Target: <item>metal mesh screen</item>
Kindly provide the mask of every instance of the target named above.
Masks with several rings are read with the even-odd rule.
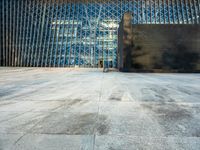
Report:
[[[117,45],[118,25],[122,17],[125,12],[131,12],[133,16],[132,24],[199,24],[200,20],[199,16],[200,10],[199,0],[1,0],[0,5],[0,29],[1,33],[0,38],[0,59],[0,66],[46,67],[72,67],[76,66],[85,67],[100,67],[102,62],[105,65],[109,67],[117,67]]]

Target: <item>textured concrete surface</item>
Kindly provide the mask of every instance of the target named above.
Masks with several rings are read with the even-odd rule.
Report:
[[[16,68],[0,68],[0,150],[14,149],[21,150],[52,150],[126,150],[143,149],[158,150],[162,149],[171,150],[176,149],[195,150],[200,149],[200,74],[156,74],[126,73],[114,72],[104,73],[100,70],[94,69],[62,69]]]

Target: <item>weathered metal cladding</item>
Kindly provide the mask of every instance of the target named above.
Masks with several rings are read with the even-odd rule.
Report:
[[[179,24],[173,25],[169,24],[161,25],[160,24],[142,25],[141,24],[135,25],[131,24],[131,16],[128,12],[123,16],[123,20],[120,24],[119,31],[122,37],[119,36],[119,40],[118,44],[119,50],[119,63],[118,68],[122,71],[129,71],[138,72],[136,71],[145,72],[200,72],[200,24]]]
[[[199,0],[0,0],[0,14],[1,18],[0,27],[1,32],[0,39],[0,66],[7,66],[40,67],[73,67],[77,66],[82,67],[102,67],[102,65],[117,68],[117,57],[118,29],[120,20],[125,12],[130,12],[133,17],[132,22],[134,24],[200,24],[200,4]]]

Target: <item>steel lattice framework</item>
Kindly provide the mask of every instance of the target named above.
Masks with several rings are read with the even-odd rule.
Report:
[[[71,67],[75,66],[86,67],[99,67],[99,62],[103,61],[106,66],[113,67],[117,67],[117,45],[118,25],[122,17],[125,12],[131,12],[133,16],[133,24],[200,24],[200,4],[199,0],[1,0],[0,5],[0,50],[0,65],[5,66],[58,67]]]

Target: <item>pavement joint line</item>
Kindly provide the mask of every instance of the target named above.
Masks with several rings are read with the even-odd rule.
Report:
[[[98,109],[97,116],[97,120],[96,123],[98,128],[99,121],[100,107],[100,101],[102,97],[102,89],[103,91],[102,87],[104,86],[102,86],[104,78],[104,73],[101,78],[100,89],[98,101]],[[93,144],[93,150],[95,150],[96,140],[96,133],[97,135],[96,131],[97,132],[95,128],[94,127],[95,132],[94,130]]]
[[[22,113],[15,116],[6,120],[4,120],[0,121],[0,123],[2,123],[8,121],[12,119],[14,119],[26,113],[30,112],[32,111],[25,111],[27,112],[22,112]],[[2,112],[1,110],[0,112]],[[18,112],[17,110],[16,112]]]
[[[45,119],[51,115],[51,113],[48,113],[50,114],[46,116],[40,120],[36,123],[29,129],[28,129],[27,133],[26,131],[25,134],[24,134],[13,144],[15,145],[26,135],[31,132],[28,132],[30,131],[34,128],[40,123],[45,120]]]
[[[137,100],[131,101],[117,101],[101,100],[102,101],[96,100],[81,100],[84,101],[94,102],[107,103],[130,103],[145,104],[163,104],[163,102],[154,102],[142,101],[144,102],[140,101],[135,101]],[[67,100],[14,100],[12,101],[17,102],[15,103],[9,104],[10,105],[16,104],[16,103],[20,102],[37,102],[41,101],[42,103],[49,102],[60,102],[58,101],[62,102],[64,101],[77,100],[75,99],[71,99]],[[183,102],[175,101],[173,102],[164,102],[164,104],[184,104],[188,105],[188,104],[192,105],[190,104],[195,104],[199,105],[200,103],[200,102]],[[8,99],[6,100],[0,100],[0,104],[2,102],[10,101],[10,98],[8,101]]]
[[[122,136],[129,136],[133,138],[144,138],[159,139],[161,138],[166,139],[173,138],[178,139],[182,138],[186,139],[191,138],[200,139],[200,137],[188,136],[138,136],[131,134],[109,134],[105,135],[95,135],[99,137],[103,137],[107,136],[110,137],[117,136],[121,137]],[[73,134],[57,133],[33,133],[29,132],[29,133],[26,132],[26,135],[59,135],[74,136],[92,136],[95,134]],[[18,132],[16,133],[0,133],[1,134],[8,134],[13,135],[25,133],[25,132]]]

